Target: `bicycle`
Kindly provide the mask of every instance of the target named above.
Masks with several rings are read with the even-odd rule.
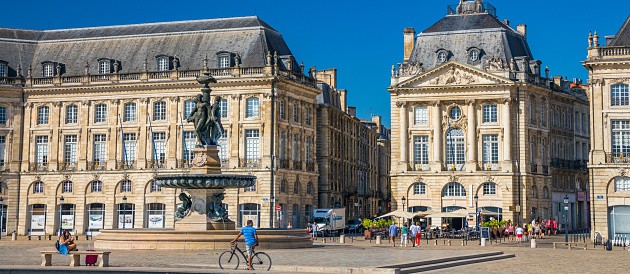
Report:
[[[219,257],[219,265],[221,269],[237,270],[239,266],[240,262],[239,256],[236,253],[237,250],[242,256],[247,265],[248,259],[246,254],[238,247],[237,243],[233,243],[235,244],[231,244],[231,250],[223,252]],[[270,256],[263,252],[255,252],[252,256],[252,268],[259,268],[259,270],[264,270],[269,271],[271,267],[272,263]]]

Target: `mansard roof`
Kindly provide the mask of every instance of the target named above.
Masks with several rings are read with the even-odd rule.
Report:
[[[626,20],[613,39],[607,46],[630,46],[630,15]]]
[[[24,76],[29,65],[33,68],[33,76],[37,77],[41,76],[41,61],[49,60],[62,64],[66,75],[80,75],[84,73],[86,62],[90,64],[90,73],[98,72],[97,58],[107,57],[120,62],[120,72],[142,71],[147,59],[147,70],[157,70],[156,56],[162,54],[177,57],[181,69],[202,69],[204,54],[208,56],[208,67],[213,68],[218,67],[218,52],[224,51],[240,56],[241,66],[265,66],[267,52],[276,53],[281,57],[292,55],[281,34],[256,16],[248,17],[157,23],[42,31],[20,29],[0,28],[0,59],[8,62],[13,71],[20,64]],[[296,63],[292,67],[295,72],[300,71]]]
[[[487,13],[477,13],[479,14],[459,15],[448,15],[433,25],[422,32],[423,33],[445,32],[450,31],[455,31],[481,29],[502,28],[507,30],[514,31],[510,27],[506,25],[493,16]]]

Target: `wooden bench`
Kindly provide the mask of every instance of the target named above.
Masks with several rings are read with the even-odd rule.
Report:
[[[80,266],[80,255],[98,255],[99,262],[98,265],[100,267],[109,267],[109,254],[112,252],[104,251],[72,251],[67,254],[72,257],[71,258],[70,266]],[[52,266],[52,256],[55,254],[62,255],[55,251],[40,251],[42,258],[42,262],[41,266]]]
[[[587,245],[586,243],[570,242],[553,242],[553,248],[556,249],[557,249],[557,244],[563,244],[568,245],[568,249],[570,250],[571,249],[571,245],[576,245],[576,248],[579,245],[583,244],[584,246],[584,250],[587,250]]]

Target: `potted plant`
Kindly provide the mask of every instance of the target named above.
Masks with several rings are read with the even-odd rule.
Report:
[[[363,221],[364,233],[364,237],[367,239],[371,238],[373,234],[372,232],[373,222],[372,220],[368,219],[364,219]]]

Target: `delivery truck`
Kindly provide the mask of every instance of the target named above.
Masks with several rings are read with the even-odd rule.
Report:
[[[345,215],[345,208],[323,208],[321,209],[314,209],[313,216],[313,222],[316,223],[319,229],[319,234],[322,234],[322,236],[330,235],[331,233],[335,234],[339,234],[345,227],[346,220]]]

